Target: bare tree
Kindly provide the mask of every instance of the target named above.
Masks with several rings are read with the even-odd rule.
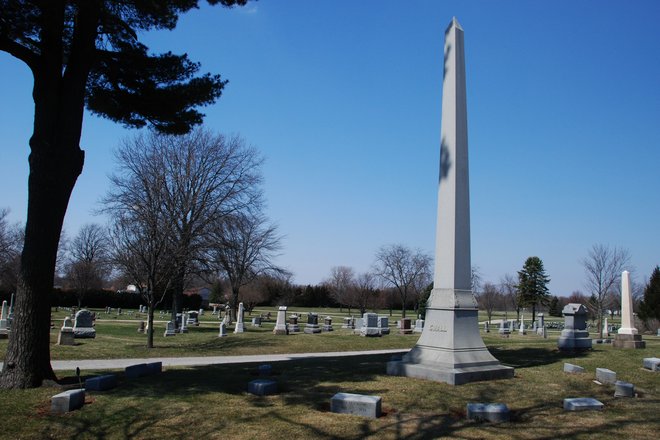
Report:
[[[587,257],[582,260],[586,275],[585,286],[587,290],[592,296],[592,300],[596,317],[598,321],[598,325],[599,337],[602,338],[602,317],[604,309],[608,305],[607,301],[611,293],[615,292],[620,282],[622,271],[630,264],[630,255],[629,250],[617,247],[611,248],[608,246],[600,244],[595,244],[589,251]]]
[[[340,312],[342,306],[346,306],[348,308],[348,312],[350,315],[351,306],[354,299],[355,275],[353,268],[346,266],[336,266],[331,268],[330,276],[324,283],[328,288],[332,297],[340,306]]]
[[[176,274],[176,259],[173,253],[177,249],[172,247],[169,238],[169,233],[172,229],[172,225],[167,218],[160,216],[154,205],[158,203],[156,198],[146,197],[150,202],[146,205],[137,206],[132,210],[123,211],[119,210],[114,211],[112,216],[113,226],[111,232],[112,252],[111,256],[112,262],[119,271],[137,287],[148,308],[147,348],[153,348],[154,316],[154,310],[163,300],[166,294],[170,289]]]
[[[215,225],[215,229],[207,250],[208,259],[212,267],[226,276],[231,287],[232,294],[230,303],[235,315],[238,309],[240,289],[260,275],[282,271],[272,261],[281,247],[281,238],[277,233],[276,227],[267,223],[266,219],[261,213],[247,211],[241,212],[236,212],[225,217]]]
[[[402,310],[402,317],[405,317],[406,305],[409,295],[415,292],[415,285],[419,282],[419,278],[425,276],[429,273],[432,260],[430,256],[420,250],[413,251],[405,246],[398,244],[382,246],[376,255],[375,272],[386,282],[396,288],[401,300]]]
[[[490,324],[493,312],[497,306],[497,305],[501,303],[501,299],[502,295],[494,284],[487,282],[483,286],[483,290],[477,295],[477,299],[479,304],[481,308],[485,310],[487,314],[488,322]]]
[[[108,273],[108,265],[109,251],[107,234],[104,228],[97,224],[84,224],[76,236],[68,244],[68,259],[65,270],[67,282],[76,292],[79,307],[82,307],[84,296],[89,290],[101,288]]]
[[[353,295],[353,299],[351,302],[360,309],[360,314],[364,315],[369,307],[374,301],[377,293],[376,282],[376,275],[371,272],[364,272],[355,277],[352,289]]]
[[[507,311],[509,306],[516,311],[517,319],[519,321],[520,306],[518,302],[518,298],[517,291],[518,280],[514,276],[510,274],[506,274],[500,279],[499,288],[500,291],[504,297],[505,311],[505,318],[506,320]]]
[[[156,197],[159,202],[153,209],[171,225],[168,245],[173,251],[170,257],[175,258],[176,274],[171,286],[173,295],[172,320],[182,308],[182,295],[192,274],[198,270],[197,262],[217,224],[225,217],[248,208],[258,207],[261,202],[260,184],[262,179],[260,172],[262,160],[255,149],[247,146],[241,138],[215,134],[203,128],[198,128],[183,136],[176,136],[153,133],[137,137],[123,143],[117,153],[118,171],[111,179],[112,189],[105,199],[106,205],[113,209],[128,209],[132,206],[144,203],[145,196]],[[141,192],[135,192],[136,183],[142,187]],[[158,184],[146,191],[150,182]]]
[[[9,291],[13,291],[17,288],[18,275],[20,268],[20,252],[23,242],[23,232],[18,224],[11,225],[7,220],[9,213],[9,209],[4,208],[0,210],[0,287]]]

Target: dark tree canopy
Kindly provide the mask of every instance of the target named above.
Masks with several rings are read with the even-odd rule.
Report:
[[[189,60],[186,54],[176,55],[169,52],[162,54],[151,54],[146,46],[138,41],[138,32],[156,29],[174,29],[180,14],[198,6],[198,1],[189,0],[169,1],[22,1],[0,0],[0,48],[26,63],[34,73],[57,68],[60,63],[61,82],[75,82],[80,71],[86,68],[90,71],[84,89],[86,106],[91,112],[131,127],[142,127],[149,123],[160,131],[171,133],[183,133],[202,121],[202,115],[195,107],[210,104],[218,98],[226,82],[217,75],[205,74],[197,77],[200,65]],[[208,3],[228,6],[245,4],[247,0],[215,0]],[[53,62],[46,64],[45,55]]]
[[[517,287],[518,291],[518,303],[523,306],[532,306],[532,320],[534,320],[537,305],[542,304],[546,304],[549,299],[549,291],[546,284],[551,280],[546,275],[542,260],[538,257],[534,256],[528,258],[525,263],[522,270],[518,272],[519,282]]]
[[[655,320],[660,321],[660,267],[656,266],[653,271],[649,281],[644,291],[642,300],[639,306],[639,316],[644,322],[655,319]]]
[[[226,82],[217,75],[198,74],[200,66],[183,55],[151,53],[138,37],[141,32],[157,29],[174,29],[180,14],[199,6],[198,0],[0,0],[0,49],[25,63],[33,75],[34,124],[30,143],[27,216],[16,295],[15,320],[20,324],[12,331],[0,380],[0,386],[6,388],[38,387],[44,379],[56,379],[50,364],[50,311],[48,298],[52,290],[58,244],[70,196],[83,167],[84,153],[79,146],[85,107],[97,114],[130,127],[150,125],[159,131],[174,134],[186,133],[203,118],[197,107],[213,103],[219,97]],[[224,6],[243,5],[248,0],[207,0],[209,4],[220,4]]]

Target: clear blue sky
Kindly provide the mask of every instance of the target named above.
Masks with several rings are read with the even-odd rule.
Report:
[[[472,226],[472,263],[480,267],[484,280],[497,282],[504,273],[516,274],[528,256],[537,255],[544,261],[552,294],[567,295],[585,284],[581,260],[595,242],[629,248],[638,281],[645,282],[660,258],[660,0],[446,1],[262,0],[237,10],[206,7],[183,16],[176,31],[143,35],[152,50],[186,52],[206,70],[231,80],[218,103],[205,109],[207,127],[227,133],[238,133],[263,153],[268,213],[286,237],[279,263],[292,270],[298,283],[320,283],[334,265],[348,265],[360,272],[369,269],[380,245],[400,243],[432,253],[434,248],[440,125],[443,33],[452,16],[457,16],[465,31],[468,98]],[[0,207],[11,207],[13,221],[25,219],[28,145],[32,122],[31,75],[21,63],[0,51]],[[85,222],[104,220],[91,215],[113,169],[112,149],[133,131],[86,114],[82,143],[87,160],[69,206],[65,227],[70,236]]]

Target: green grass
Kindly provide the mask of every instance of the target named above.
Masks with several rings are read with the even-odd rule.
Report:
[[[545,340],[534,335],[521,336],[516,333],[505,339],[494,333],[482,334],[484,342],[502,363],[516,368],[514,379],[472,383],[460,386],[385,375],[385,365],[390,356],[378,355],[299,360],[271,363],[281,391],[276,396],[256,397],[246,393],[247,383],[256,377],[256,363],[183,368],[168,368],[160,375],[127,382],[119,371],[119,388],[105,392],[88,392],[85,408],[63,415],[50,415],[50,397],[63,389],[50,386],[28,390],[0,390],[1,438],[49,439],[54,438],[100,439],[213,438],[420,439],[447,438],[486,439],[655,439],[660,428],[660,374],[641,369],[642,358],[660,355],[660,337],[644,336],[648,348],[641,350],[617,350],[608,345],[594,345],[594,350],[578,355],[562,354],[556,348],[557,332]],[[200,327],[192,328],[188,334],[169,338],[162,337],[163,324],[157,324],[156,348],[148,352],[144,347],[145,336],[136,332],[136,321],[98,320],[96,340],[84,340],[74,347],[51,346],[53,359],[217,355],[351,350],[412,347],[419,335],[390,335],[379,338],[362,338],[344,330],[314,335],[275,336],[271,333],[273,322],[261,329],[248,328],[247,333],[218,338],[217,318],[206,315]],[[329,413],[330,398],[336,391],[378,395],[383,398],[384,415],[376,420]],[[512,411],[512,422],[496,425],[471,422],[465,419],[465,407],[468,402],[505,402]],[[613,386],[596,385],[593,381],[597,366],[616,371],[619,379],[633,383],[639,395],[635,399],[613,398]],[[562,410],[562,400],[568,397],[594,397],[606,404],[603,412],[568,413]],[[586,374],[570,375],[562,373],[564,361],[586,367]],[[5,340],[0,342],[0,356],[4,358]],[[89,376],[101,372],[84,372]]]

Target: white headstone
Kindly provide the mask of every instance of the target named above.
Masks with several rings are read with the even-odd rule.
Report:
[[[226,337],[227,335],[226,326],[224,322],[221,322],[219,328],[219,337]]]
[[[277,318],[273,333],[277,335],[284,335],[288,334],[286,319],[287,306],[280,306],[278,310]]]
[[[634,325],[633,305],[630,281],[630,276],[628,271],[623,271],[621,278],[622,279],[621,318],[621,327],[618,331],[618,334],[636,335],[638,332]]]
[[[235,326],[234,333],[242,333],[245,331],[244,322],[244,307],[242,302],[240,302],[238,308],[237,321]]]

